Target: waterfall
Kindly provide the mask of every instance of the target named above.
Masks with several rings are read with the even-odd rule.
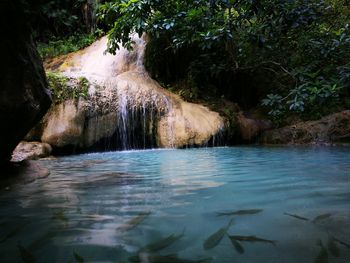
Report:
[[[178,96],[164,89],[148,75],[143,63],[146,42],[134,34],[133,39],[134,44],[132,52],[122,48],[113,55],[105,52],[108,38],[104,37],[85,49],[69,55],[59,66],[58,71],[67,76],[75,78],[84,77],[88,79],[90,84],[87,104],[88,112],[85,117],[84,130],[82,137],[79,141],[79,147],[84,148],[102,150],[119,150],[142,149],[160,147],[184,147],[190,145],[211,145],[216,135],[223,128],[223,121],[219,115],[200,105],[185,102]]]
[[[68,67],[64,69],[64,74],[71,77],[78,77],[85,76],[93,86],[89,89],[90,97],[105,97],[105,105],[112,105],[107,111],[116,111],[116,116],[115,123],[116,129],[113,135],[103,141],[103,147],[124,150],[153,148],[157,147],[157,123],[162,115],[166,114],[171,106],[171,101],[159,92],[155,92],[146,86],[150,78],[144,67],[143,61],[144,57],[145,41],[141,38],[133,36],[134,46],[132,52],[122,48],[117,51],[116,55],[105,53],[107,42],[106,37],[102,38],[86,50],[81,55],[76,57]],[[127,72],[129,73],[129,77],[121,80],[120,76]],[[102,127],[91,127],[96,125],[96,122],[88,128],[91,130],[98,129]],[[102,92],[96,93],[98,87],[103,87]],[[95,136],[99,134],[95,132]]]

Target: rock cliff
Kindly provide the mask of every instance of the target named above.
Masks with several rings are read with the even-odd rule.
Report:
[[[47,85],[45,74],[42,63],[31,38],[30,31],[26,21],[27,19],[20,1],[5,0],[0,2],[0,8],[1,12],[0,21],[0,33],[1,37],[0,46],[1,67],[0,82],[0,121],[1,125],[0,148],[0,163],[10,159],[13,150],[30,129],[40,120],[50,106],[51,100],[48,90],[46,89]],[[8,17],[4,14],[11,14],[11,22],[7,21]]]

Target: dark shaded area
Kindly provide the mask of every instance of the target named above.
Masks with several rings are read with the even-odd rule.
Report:
[[[193,101],[200,99],[224,98],[237,103],[244,109],[249,109],[257,106],[270,90],[277,85],[271,81],[275,76],[271,72],[260,68],[245,68],[233,70],[227,59],[225,52],[219,48],[209,51],[204,51],[195,45],[179,49],[175,51],[169,48],[169,44],[167,39],[161,38],[159,39],[151,39],[146,47],[145,58],[145,64],[152,77],[164,85],[170,87],[174,86],[184,90],[184,97],[187,99],[193,98]]]
[[[50,171],[46,168],[42,167],[36,163],[32,161],[23,161],[21,162],[9,162],[2,165],[1,170],[2,168],[1,175],[2,177],[0,181],[0,189],[4,189],[9,188],[17,184],[28,184],[38,179],[44,178],[50,175]]]
[[[161,113],[155,110],[149,110],[146,107],[144,113],[142,108],[138,109],[133,109],[128,108],[127,113],[123,117],[122,113],[118,114],[118,119],[115,120],[117,129],[112,136],[103,138],[87,148],[86,144],[82,146],[78,145],[69,145],[62,147],[57,147],[53,146],[53,155],[59,155],[76,154],[81,153],[110,151],[121,150],[150,149],[158,147],[157,140],[157,126]],[[95,129],[97,128],[87,126],[88,122],[86,120],[84,130]]]
[[[0,46],[0,55],[2,59],[0,81],[0,122],[2,126],[0,134],[1,139],[0,144],[0,162],[3,162],[11,158],[11,153],[18,143],[35,124],[39,121],[49,108],[51,103],[50,95],[47,89],[47,84],[44,70],[40,59],[32,40],[31,31],[27,23],[28,15],[25,11],[25,6],[22,1],[16,0],[4,0],[0,2],[1,17],[0,15],[0,33],[1,37]],[[11,14],[11,21],[8,20],[8,14]]]
[[[33,34],[35,41],[44,42],[54,39],[65,38],[74,34],[89,33],[95,29],[96,19],[95,13],[97,4],[100,0],[27,0],[28,3],[26,9],[32,14],[28,17],[28,21],[33,29]]]

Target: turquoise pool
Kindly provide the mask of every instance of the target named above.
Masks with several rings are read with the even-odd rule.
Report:
[[[300,147],[221,147],[177,150],[152,150],[99,153],[79,155],[39,161],[41,165],[50,169],[50,176],[30,183],[16,183],[0,191],[0,246],[1,262],[201,262],[276,263],[329,262],[350,262],[350,205],[350,150],[346,148]]]

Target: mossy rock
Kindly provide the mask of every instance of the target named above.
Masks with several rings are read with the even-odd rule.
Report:
[[[50,91],[51,89],[53,102],[56,104],[60,104],[64,101],[71,99],[77,99],[82,98],[86,99],[90,96],[88,92],[90,83],[85,77],[73,78],[67,77],[61,74],[54,72],[46,72],[48,82]]]

